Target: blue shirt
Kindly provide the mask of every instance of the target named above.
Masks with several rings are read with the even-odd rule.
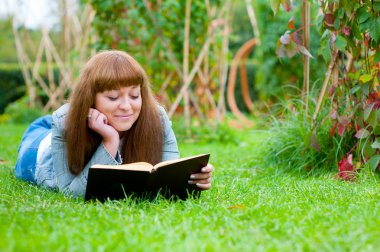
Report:
[[[73,175],[70,171],[68,166],[66,140],[64,137],[66,119],[69,108],[69,104],[65,104],[53,113],[52,117],[53,121],[52,123],[51,144],[41,153],[36,165],[35,178],[37,184],[51,189],[58,190],[64,193],[77,197],[79,196],[83,197],[86,189],[88,172],[89,168],[94,164],[119,165],[122,163],[120,152],[117,153],[116,158],[109,154],[103,143],[100,144],[91,158],[79,175]],[[179,153],[175,135],[172,129],[170,121],[163,107],[159,106],[160,116],[164,131],[164,135],[162,161],[179,158]]]

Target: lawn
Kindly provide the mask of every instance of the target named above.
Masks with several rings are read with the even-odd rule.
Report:
[[[265,152],[264,143],[266,139],[265,134],[259,131],[247,130],[236,134],[237,144],[233,142],[210,141],[202,143],[178,140],[182,156],[206,152],[211,153],[211,161],[216,168],[213,178],[213,187],[210,191],[204,192],[200,198],[175,202],[158,198],[152,201],[130,199],[103,203],[86,203],[79,199],[66,198],[58,193],[45,190],[14,179],[12,168],[16,159],[17,146],[25,126],[21,125],[1,125],[0,133],[0,251],[377,251],[380,245],[380,199],[380,189],[377,174],[364,174],[355,182],[343,182],[334,178],[334,172],[321,173],[309,177],[304,174],[286,173],[280,170],[264,166]]]

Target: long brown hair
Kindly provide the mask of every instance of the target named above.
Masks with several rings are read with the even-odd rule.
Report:
[[[123,136],[123,141],[121,151],[121,155],[124,163],[143,161],[155,164],[161,161],[162,156],[163,134],[163,129],[161,121],[157,102],[152,93],[147,75],[139,63],[126,52],[113,50],[101,52],[92,57],[85,65],[77,81],[75,90],[72,93],[70,99],[70,107],[67,118],[66,125],[66,132],[68,164],[70,171],[74,174],[79,174],[90,159],[102,141],[102,137],[88,127],[87,116],[90,108],[94,107],[96,93],[113,90],[132,85],[139,85],[141,90],[142,106],[139,117],[133,125]]]

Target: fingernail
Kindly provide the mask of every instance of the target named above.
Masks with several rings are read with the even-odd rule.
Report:
[[[195,175],[191,175],[190,177],[191,179],[195,179]]]
[[[188,180],[188,184],[193,184],[191,180]]]

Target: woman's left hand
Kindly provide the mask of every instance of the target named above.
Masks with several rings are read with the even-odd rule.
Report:
[[[211,188],[211,178],[214,168],[211,164],[207,164],[207,166],[206,166],[201,169],[201,173],[199,173],[191,174],[189,182],[189,184],[196,184],[197,187],[204,190],[207,190]]]

